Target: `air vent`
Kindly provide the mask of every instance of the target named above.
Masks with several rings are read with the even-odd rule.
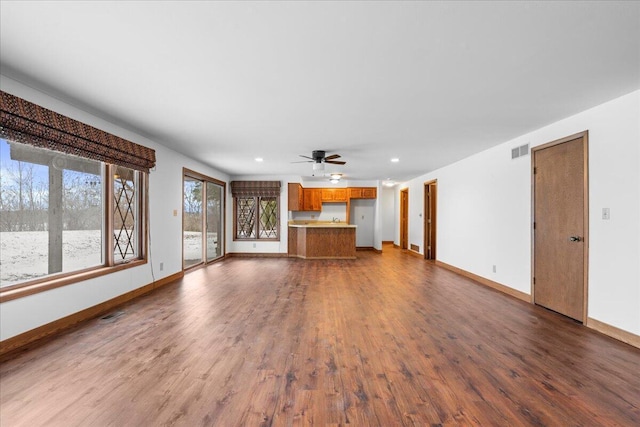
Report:
[[[526,144],[521,146],[513,148],[511,151],[511,159],[515,159],[519,157],[525,156],[529,154],[529,144]]]
[[[118,318],[124,314],[124,311],[118,311],[107,314],[99,319],[103,321],[104,322],[113,322],[117,320]]]

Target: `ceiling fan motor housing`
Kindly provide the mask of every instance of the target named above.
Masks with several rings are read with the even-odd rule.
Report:
[[[325,158],[325,151],[321,150],[314,150],[312,153],[312,157],[315,162],[317,163],[321,163]]]

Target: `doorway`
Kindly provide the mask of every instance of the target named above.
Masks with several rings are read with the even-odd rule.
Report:
[[[586,323],[587,309],[588,223],[588,131],[537,147],[532,150],[533,216],[533,251],[533,263],[532,294],[534,303],[584,323]]]
[[[424,239],[424,258],[430,260],[436,260],[436,224],[437,202],[437,180],[434,180],[425,182],[424,187]]]
[[[400,249],[408,249],[408,199],[409,195],[408,192],[408,188],[400,190]]]
[[[219,259],[224,256],[224,217],[225,195],[225,183],[190,170],[183,168],[183,269],[187,269]]]

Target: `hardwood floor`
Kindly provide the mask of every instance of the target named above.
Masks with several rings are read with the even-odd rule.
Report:
[[[278,426],[301,425],[409,426],[439,425],[640,426],[640,350],[607,337],[562,316],[495,291],[386,245],[382,255],[358,251],[358,260],[304,260],[284,258],[234,258],[188,274],[182,280],[123,306],[110,319],[95,319],[37,347],[14,356],[0,365],[0,426]]]

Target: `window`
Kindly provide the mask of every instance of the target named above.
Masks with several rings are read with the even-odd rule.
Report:
[[[279,215],[280,181],[235,181],[231,183],[234,200],[234,240],[270,240],[279,241],[280,220]]]
[[[120,166],[115,166],[113,176],[113,230],[114,242],[113,246],[114,262],[121,262],[133,259],[139,258],[142,253],[143,229],[141,221],[142,213],[141,185],[142,173],[138,171]]]
[[[224,244],[224,207],[225,183],[184,168],[183,187],[183,268],[188,268],[221,258],[224,254],[223,248]],[[207,202],[205,207],[203,204],[203,200]]]
[[[16,287],[34,281],[94,268],[126,263],[143,257],[143,173],[125,167],[111,165],[58,152],[0,139],[0,268],[0,288]],[[107,205],[111,205],[111,219],[105,215]],[[103,176],[112,176],[113,180],[105,180]]]
[[[0,91],[0,300],[5,301],[97,276],[146,262],[146,189],[149,169],[155,166],[154,151],[56,113],[4,92]]]

